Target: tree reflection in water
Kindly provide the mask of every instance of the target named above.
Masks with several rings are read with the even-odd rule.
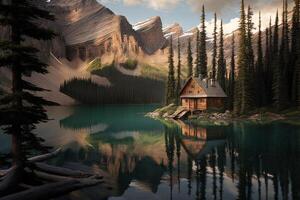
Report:
[[[79,152],[69,149],[60,161],[82,162],[86,165],[97,166],[101,169],[108,172],[116,182],[117,186],[116,196],[136,195],[132,189],[157,195],[158,199],[181,199],[185,200],[194,199],[260,199],[300,199],[300,139],[299,128],[284,124],[256,125],[237,123],[226,127],[218,126],[195,127],[190,124],[181,123],[177,124],[165,123],[162,130],[157,130],[150,132],[141,131],[136,134],[128,134],[124,132],[123,136],[103,133],[90,136],[89,140],[94,148],[81,149]]]

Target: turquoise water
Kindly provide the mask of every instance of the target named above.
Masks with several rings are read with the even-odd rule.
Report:
[[[55,107],[49,109],[49,115],[53,120],[38,127],[37,133],[46,139],[47,144],[56,147],[63,147],[63,152],[51,162],[56,165],[100,171],[106,175],[111,182],[112,190],[103,192],[102,186],[93,187],[76,192],[61,199],[99,199],[120,200],[159,199],[163,200],[172,199],[176,200],[209,199],[300,199],[300,127],[281,123],[275,123],[267,125],[256,125],[248,123],[236,123],[229,126],[220,127],[195,127],[189,124],[179,123],[167,123],[154,120],[143,116],[148,112],[154,110],[157,106],[153,105],[139,106],[72,107]],[[1,145],[0,152],[9,151],[9,139],[1,135],[0,140]]]

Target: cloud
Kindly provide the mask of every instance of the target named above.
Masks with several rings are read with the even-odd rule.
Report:
[[[234,0],[228,0],[221,4],[216,3],[217,0],[187,0],[191,3],[196,1],[197,7],[194,7],[195,11],[201,13],[202,8],[202,4],[205,3],[206,8],[207,12],[218,12],[218,26],[220,26],[220,18],[228,18],[229,20],[225,20],[225,24],[223,22],[224,34],[228,34],[235,30],[237,30],[239,26],[239,5],[238,1]],[[279,13],[279,20],[281,20],[282,4],[282,0],[251,0],[246,0],[247,6],[249,2],[253,9],[254,13],[253,17],[254,27],[255,28],[254,32],[258,32],[259,16],[259,11],[261,11],[261,15],[262,29],[263,30],[269,26],[270,18],[273,25],[275,20],[276,14],[277,9]],[[214,18],[206,21],[208,37],[211,37],[214,27]],[[294,4],[289,4],[289,9],[291,10]],[[233,15],[232,11],[235,11],[235,16]]]
[[[145,5],[156,10],[172,9],[172,8],[176,7],[179,3],[183,1],[184,0],[100,0],[100,2],[108,2],[122,3],[128,6],[141,5]]]
[[[202,8],[202,5],[205,5],[206,9],[210,12],[216,12],[220,14],[229,14],[233,11],[237,12],[240,8],[240,0],[187,0],[187,2],[191,7],[193,10],[200,13]],[[245,0],[245,5],[251,5],[251,8],[252,6],[254,10],[258,10],[258,9],[266,11],[270,9],[279,8],[281,8],[282,2],[282,0]],[[288,0],[290,3],[294,1],[292,0]]]

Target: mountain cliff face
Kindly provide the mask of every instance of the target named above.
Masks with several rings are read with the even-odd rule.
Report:
[[[164,28],[163,31],[165,37],[168,38],[171,36],[174,38],[178,38],[179,37],[183,34],[183,30],[181,26],[177,23],[175,23],[171,25]]]
[[[141,46],[138,35],[136,33],[125,17],[115,15],[112,11],[98,3],[96,0],[53,0],[46,6],[57,18],[56,23],[60,30],[60,34],[64,38],[66,49],[66,57],[70,60],[78,58],[84,61],[87,60],[91,60],[97,57],[100,57],[105,54],[113,54],[117,56],[134,54],[138,54]]]
[[[166,42],[166,40],[162,31],[162,22],[160,17],[154,17],[145,21],[135,24],[133,28],[138,34],[140,36],[142,45],[144,49],[147,53],[151,54],[158,50],[162,48]]]

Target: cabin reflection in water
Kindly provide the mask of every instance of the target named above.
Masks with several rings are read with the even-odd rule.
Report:
[[[207,186],[208,178],[208,174],[212,174],[212,193],[215,200],[219,196],[221,200],[223,196],[223,186],[225,169],[226,159],[225,147],[226,141],[226,135],[223,127],[196,127],[190,124],[187,124],[181,121],[177,121],[181,131],[175,131],[177,136],[175,136],[177,155],[177,174],[178,176],[176,181],[179,188],[181,183],[180,177],[180,146],[184,150],[187,155],[187,177],[188,195],[196,197],[196,199],[206,199],[207,190],[210,190],[210,186]],[[172,138],[166,137],[167,142],[166,144],[169,161],[170,187],[170,199],[173,199],[173,185],[175,181],[173,177],[173,165],[174,155],[169,151],[174,151],[174,145],[169,145]],[[192,183],[194,179],[195,184]],[[193,190],[195,193],[191,194]]]
[[[224,130],[225,129],[213,127],[215,128],[203,127],[197,127],[190,124],[187,124],[179,120],[178,124],[180,125],[182,133],[181,140],[181,144],[189,156],[194,160],[200,159],[204,156],[211,152],[215,147],[225,144],[226,140]]]

